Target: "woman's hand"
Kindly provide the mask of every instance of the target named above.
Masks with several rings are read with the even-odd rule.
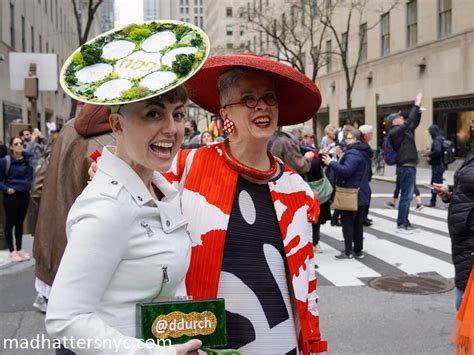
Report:
[[[15,193],[16,191],[12,188],[8,188],[7,193],[7,194],[11,195]]]
[[[323,155],[322,158],[322,160],[326,166],[329,166],[333,160],[331,159],[329,155]]]
[[[199,339],[193,339],[183,344],[177,345],[175,345],[175,350],[176,348],[177,355],[185,355],[189,352],[198,350],[201,347],[202,343]]]
[[[336,146],[335,148],[335,152],[338,158],[339,157],[342,155],[343,151],[340,146]]]
[[[97,171],[97,164],[94,160],[91,165],[88,171],[89,179],[88,183],[89,182],[92,181]]]
[[[449,189],[448,185],[444,184],[433,183],[432,186],[433,186],[433,190],[444,202],[449,201],[451,197],[451,192],[449,192]]]

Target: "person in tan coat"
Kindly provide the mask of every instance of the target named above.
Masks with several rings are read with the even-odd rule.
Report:
[[[36,279],[35,284],[38,294],[32,306],[45,313],[49,294],[51,284],[52,285],[67,243],[65,223],[69,210],[76,198],[80,194],[87,184],[89,167],[92,161],[88,154],[97,149],[101,150],[103,146],[116,144],[108,121],[110,112],[109,106],[100,106],[85,104],[75,119],[69,121],[62,129],[52,148],[50,155],[38,172],[33,183],[32,197],[40,205],[33,247],[33,254],[36,261],[35,268]]]

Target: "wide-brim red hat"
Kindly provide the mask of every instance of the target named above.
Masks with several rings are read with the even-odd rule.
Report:
[[[278,126],[291,125],[301,123],[313,118],[321,105],[321,96],[320,91],[316,84],[305,75],[286,64],[254,54],[239,54],[235,55],[222,55],[209,57],[207,61],[201,69],[190,79],[185,84],[188,89],[190,98],[195,103],[211,113],[218,115],[221,107],[219,98],[218,79],[220,75],[235,67],[246,67],[261,70],[273,74],[275,81],[276,91],[279,107]]]

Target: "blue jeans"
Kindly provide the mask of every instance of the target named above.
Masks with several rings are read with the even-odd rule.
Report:
[[[464,291],[460,289],[456,288],[455,289],[455,302],[456,310],[459,310],[460,307],[463,299]]]
[[[435,183],[439,183],[439,184],[443,183],[443,175],[445,170],[445,166],[441,164],[439,165],[433,165],[432,167],[431,184]],[[430,204],[434,205],[436,204],[436,200],[437,194],[433,191],[432,194]]]
[[[415,183],[416,183],[416,167],[409,167],[401,166],[396,169],[397,178],[400,183],[401,195],[398,210],[397,226],[407,226],[410,224],[408,218],[409,213],[409,209],[413,196]]]

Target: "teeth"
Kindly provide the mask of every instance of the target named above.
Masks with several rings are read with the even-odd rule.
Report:
[[[172,143],[160,142],[158,143],[152,144],[152,146],[159,147],[168,148],[172,148],[173,146],[173,144]]]
[[[257,124],[265,124],[270,122],[270,119],[268,118],[260,118],[254,121]]]

